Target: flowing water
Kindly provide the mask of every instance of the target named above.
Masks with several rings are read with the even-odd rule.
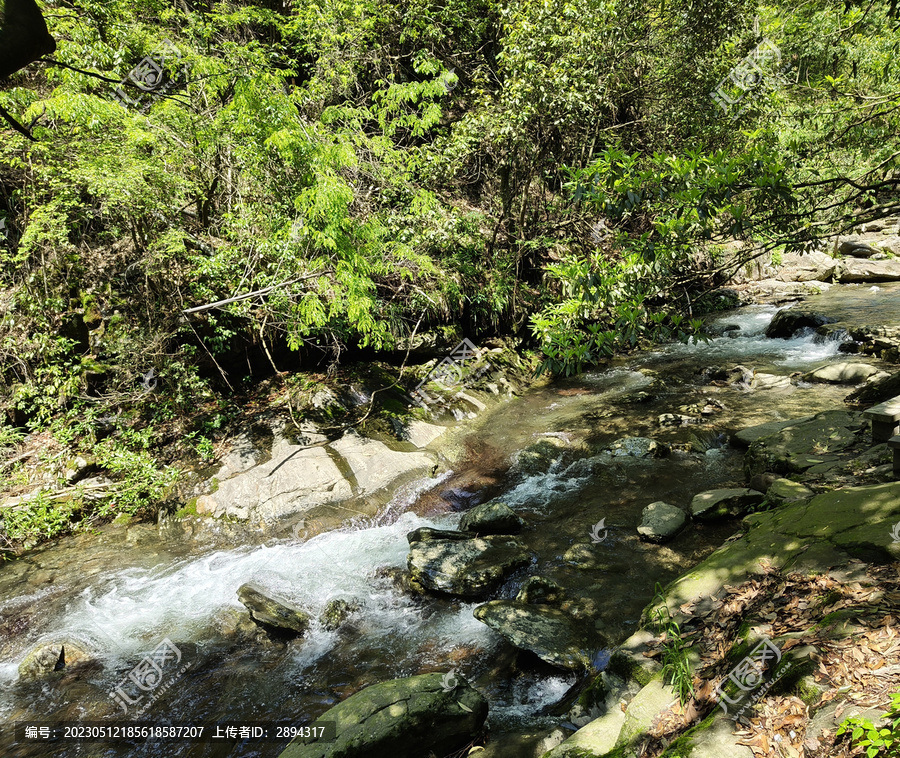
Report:
[[[374,518],[361,519],[308,539],[277,539],[227,523],[203,529],[187,524],[110,527],[48,546],[0,568],[0,746],[2,756],[277,756],[288,742],[210,744],[174,742],[129,746],[94,743],[54,743],[36,747],[15,743],[9,727],[16,722],[149,720],[165,723],[309,721],[368,684],[429,671],[460,672],[490,700],[490,725],[501,733],[541,722],[541,711],[561,698],[576,677],[537,665],[509,666],[513,652],[494,632],[473,618],[474,603],[448,599],[414,599],[400,590],[388,570],[406,567],[407,533],[419,527],[456,528],[460,513],[416,514],[421,494],[439,487],[446,475],[405,488]],[[475,459],[487,453],[508,463],[499,498],[517,510],[528,524],[520,537],[534,553],[532,564],[516,572],[499,592],[502,597],[514,596],[525,577],[537,574],[554,579],[593,607],[596,627],[613,645],[633,632],[657,582],[665,583],[706,556],[734,531],[736,524],[692,525],[664,547],[641,542],[635,533],[644,506],[658,499],[686,507],[694,493],[717,486],[743,485],[740,453],[723,444],[737,427],[839,407],[847,388],[775,381],[760,389],[709,382],[710,370],[740,364],[778,378],[841,359],[838,342],[811,334],[789,340],[766,339],[762,334],[777,308],[753,305],[718,317],[712,328],[739,327],[705,344],[669,346],[617,362],[608,368],[534,390],[486,413],[465,441]],[[359,607],[344,627],[329,632],[315,619],[305,638],[284,642],[249,632],[236,589],[249,580],[297,604],[317,619],[329,601],[343,598]],[[124,713],[109,695],[140,660],[166,640],[178,649],[180,674],[169,668],[166,692],[141,713],[150,696]],[[33,645],[62,638],[76,642],[95,656],[94,664],[56,679],[34,682],[18,681],[17,666]],[[644,460],[598,452],[622,436],[651,436],[676,448],[669,458]],[[563,556],[576,543],[603,552],[596,568],[579,568]],[[854,291],[844,306],[850,320],[862,318],[864,297]],[[681,414],[701,422],[679,426],[660,425],[661,414]],[[591,545],[591,530],[602,519],[609,535],[602,545]]]

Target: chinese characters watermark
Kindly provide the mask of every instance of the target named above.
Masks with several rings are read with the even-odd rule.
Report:
[[[758,701],[792,666],[792,662],[788,661],[775,671],[775,667],[782,661],[782,651],[765,636],[761,642],[742,660],[714,690],[715,697],[726,716],[736,721],[746,709]],[[739,692],[734,699],[725,694],[724,689],[729,682],[735,685]],[[730,714],[725,703],[737,706],[749,696],[749,700],[735,714]],[[774,673],[764,685],[765,676],[770,671]],[[754,693],[751,697],[748,693]]]
[[[737,64],[710,94],[713,99],[726,115],[730,114],[731,120],[735,120],[747,110],[752,93],[762,92],[761,87],[766,80],[783,80],[783,75],[789,65],[781,65],[782,57],[780,49],[771,40],[764,38],[741,62]]]
[[[152,54],[143,58],[114,91],[115,96],[123,106],[139,108],[142,112],[146,112],[155,100],[164,95],[179,83],[179,77],[174,77],[168,73],[167,64],[173,59],[181,60],[181,53],[170,40],[166,39]],[[135,100],[125,93],[124,86],[130,82],[142,92]]]
[[[124,677],[122,681],[109,695],[123,710],[127,715],[129,706],[138,706],[148,692],[155,692],[152,696],[134,716],[140,716],[178,679],[192,663],[188,663],[178,669],[162,688],[164,668],[175,667],[181,662],[182,652],[166,637],[151,653],[147,655]]]
[[[489,361],[482,361],[482,351],[468,339],[463,339],[450,354],[434,367],[410,394],[411,399],[420,406],[427,409],[431,405],[446,402],[443,397],[430,395],[422,388],[432,382],[447,392],[458,386],[465,388],[470,386],[493,368]],[[476,372],[471,370],[464,364],[473,360],[475,366],[480,366]],[[461,390],[456,393],[457,398],[462,394]]]

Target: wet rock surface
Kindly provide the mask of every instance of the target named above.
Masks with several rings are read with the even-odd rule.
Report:
[[[815,329],[823,325],[836,322],[835,318],[800,307],[796,307],[778,311],[765,331],[766,337],[773,338],[789,339],[802,329]]]
[[[648,505],[643,511],[641,523],[638,528],[638,533],[647,541],[659,543],[667,541],[675,537],[683,528],[687,521],[687,516],[681,508],[661,501],[657,501]]]
[[[530,553],[522,543],[511,537],[492,535],[474,538],[471,533],[424,529],[409,533],[410,550],[407,563],[412,582],[427,590],[467,598],[483,597],[498,587],[503,580],[514,570],[529,563],[531,559]]]
[[[292,743],[280,754],[281,758],[368,758],[372,756],[391,756],[395,758],[420,758],[428,754],[446,755],[464,745],[479,733],[487,717],[488,702],[460,676],[448,681],[447,676],[435,673],[421,675],[374,684],[356,693],[324,713],[319,721],[335,723],[337,736],[333,742],[310,744]]]
[[[473,612],[476,618],[491,627],[517,648],[529,651],[548,663],[566,670],[582,670],[589,666],[601,644],[600,640],[588,624],[557,608],[546,604],[533,605],[515,600],[495,600],[478,607]]]
[[[464,514],[460,522],[459,530],[489,535],[515,534],[520,532],[525,524],[524,520],[519,516],[506,504],[494,501],[476,506]]]
[[[57,672],[61,672],[92,661],[93,657],[81,644],[73,640],[61,640],[61,641],[41,644],[29,652],[18,667],[19,678],[23,681],[29,681],[46,678]]]
[[[241,586],[238,591],[238,599],[249,611],[252,618],[258,623],[266,627],[283,632],[302,635],[308,630],[310,618],[308,614],[284,601],[270,596],[269,592],[260,587],[249,583]]]

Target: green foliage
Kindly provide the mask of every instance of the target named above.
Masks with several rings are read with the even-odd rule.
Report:
[[[661,586],[657,583],[655,589],[655,594],[652,602],[656,605],[652,622],[656,630],[656,634],[665,636],[662,660],[663,664],[663,677],[667,679],[679,697],[680,703],[684,706],[694,694],[693,677],[687,652],[687,647],[684,643],[679,625],[671,617]]]
[[[885,756],[885,758],[895,758],[900,755],[900,691],[891,695],[891,706],[886,716],[889,725],[878,729],[871,720],[856,716],[847,717],[839,726],[836,732],[837,737],[849,733],[851,745],[855,748],[863,748],[867,758],[875,758],[875,756]]]
[[[274,371],[396,350],[415,331],[530,335],[544,361],[539,371],[570,375],[613,354],[659,341],[703,339],[697,317],[710,309],[703,292],[722,283],[737,264],[729,243],[738,240],[776,254],[811,245],[817,237],[898,209],[899,66],[895,3],[754,3],[747,0],[535,0],[504,4],[493,0],[339,0],[327,3],[163,3],[156,0],[84,0],[76,6],[54,5],[47,18],[62,62],[119,81],[164,44],[175,46],[164,67],[173,87],[141,108],[120,105],[110,83],[71,68],[38,64],[2,83],[0,104],[34,129],[35,143],[4,127],[0,142],[0,214],[9,228],[0,240],[0,405],[35,430],[53,429],[65,445],[92,444],[99,419],[127,419],[111,433],[121,451],[106,456],[122,480],[155,481],[143,455],[163,459],[123,433],[163,427],[203,460],[210,460],[217,432],[202,428],[205,409],[259,379],[261,361]],[[709,94],[764,40],[777,47],[780,65],[740,101],[741,115],[723,113]],[[183,310],[223,300],[226,304],[185,316]],[[151,368],[160,385],[154,392],[143,386]]]

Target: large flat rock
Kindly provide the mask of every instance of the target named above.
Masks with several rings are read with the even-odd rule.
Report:
[[[857,283],[895,281],[900,280],[900,259],[872,260],[853,258],[847,258],[840,261],[834,272],[834,279],[841,283]]]
[[[825,411],[810,418],[787,425],[770,434],[759,437],[750,444],[744,461],[745,473],[748,479],[759,473],[772,472],[783,474],[803,473],[814,466],[839,460],[840,454],[855,445],[868,425],[859,413],[840,411]]]
[[[243,520],[250,519],[268,520],[339,502],[352,497],[372,494],[413,475],[430,471],[434,464],[433,455],[423,452],[406,453],[392,450],[382,442],[350,434],[328,445],[311,446],[294,444],[277,434],[267,461],[252,466],[251,453],[244,452],[240,467],[230,460],[219,472],[226,476],[213,493],[197,498],[197,512],[219,517],[227,516]]]
[[[900,543],[893,541],[892,528],[900,519],[900,481],[883,484],[848,488],[818,495],[808,500],[786,504],[774,510],[754,513],[743,519],[749,531],[739,539],[725,544],[688,572],[682,575],[666,589],[667,604],[672,614],[677,616],[679,606],[690,601],[699,602],[721,595],[726,584],[736,586],[755,575],[766,573],[768,566],[781,570],[802,563],[805,569],[821,572],[857,559],[882,563],[900,560]],[[814,563],[802,562],[802,557],[817,555]]]
[[[814,416],[804,416],[804,417],[779,421],[774,421],[742,429],[735,433],[731,438],[732,442],[743,447],[747,447],[758,439],[771,435],[787,427],[810,420]]]

